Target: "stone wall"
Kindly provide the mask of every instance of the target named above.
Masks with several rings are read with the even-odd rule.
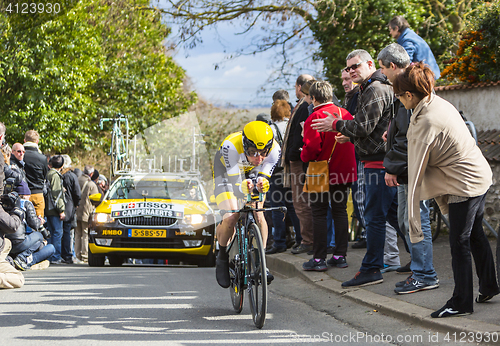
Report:
[[[490,83],[492,82],[475,85],[468,85],[437,87],[436,94],[450,102],[459,110],[463,111],[466,118],[474,123],[477,131],[500,130],[500,109],[498,100],[500,100],[500,82]],[[493,174],[493,184],[486,195],[485,218],[497,233],[500,229],[500,161],[497,157],[487,160],[490,164]],[[500,145],[499,141],[496,145]]]
[[[493,173],[493,184],[490,188],[486,196],[486,200],[485,211],[484,215],[489,224],[492,226],[497,233],[500,229],[500,162],[490,161],[490,165],[492,169]]]
[[[495,130],[500,130],[500,107],[498,107],[498,101],[500,98],[500,85],[489,85],[482,87],[470,87],[461,89],[457,86],[437,87],[436,94],[453,104],[459,111],[463,111],[466,118],[474,123],[478,131]]]

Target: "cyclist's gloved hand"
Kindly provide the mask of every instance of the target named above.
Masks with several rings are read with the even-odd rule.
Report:
[[[243,180],[240,186],[240,189],[242,193],[246,195],[250,194],[253,189],[254,186],[252,180],[250,179],[246,179],[244,180]]]
[[[267,179],[264,177],[259,177],[257,180],[257,188],[259,192],[263,193],[267,193],[270,187],[268,179]]]

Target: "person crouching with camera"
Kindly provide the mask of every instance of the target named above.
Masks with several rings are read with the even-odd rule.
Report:
[[[49,266],[47,259],[54,254],[56,248],[51,244],[47,244],[46,239],[50,237],[50,232],[43,227],[43,220],[38,217],[32,202],[29,201],[31,193],[26,182],[22,181],[16,188],[16,191],[19,195],[20,199],[19,203],[21,208],[25,211],[25,220],[15,233],[6,235],[12,241],[12,249],[10,254],[13,259],[14,265],[18,270],[23,271],[30,269],[34,265],[40,263],[39,268],[43,269]]]
[[[15,233],[22,223],[24,219],[24,212],[15,202],[12,206],[11,200],[13,199],[9,198],[8,205],[5,205],[7,209],[4,209],[4,199],[2,195],[2,202],[0,205],[0,288],[21,288],[24,284],[24,278],[21,272],[20,272],[6,259],[12,247],[11,241],[4,235]],[[13,197],[16,202],[19,200],[18,195],[16,199],[17,192]]]

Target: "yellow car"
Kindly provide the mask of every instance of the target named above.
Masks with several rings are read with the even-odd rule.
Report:
[[[94,201],[102,200],[92,216],[89,228],[89,245],[88,262],[90,266],[104,266],[106,256],[111,266],[120,266],[127,258],[163,260],[167,259],[169,264],[181,261],[206,267],[215,265],[216,238],[215,233],[215,215],[209,203],[202,184],[197,176],[162,173],[132,173],[121,176],[115,180],[104,198],[99,194],[91,195],[90,199]]]

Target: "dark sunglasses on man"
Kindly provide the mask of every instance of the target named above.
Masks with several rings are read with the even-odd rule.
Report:
[[[350,65],[352,66],[348,66],[344,69],[346,72],[350,72],[351,68],[353,70],[355,70],[360,67],[362,63],[366,62],[367,61],[363,61],[355,64]]]

